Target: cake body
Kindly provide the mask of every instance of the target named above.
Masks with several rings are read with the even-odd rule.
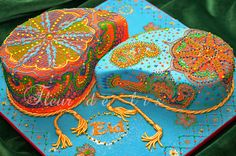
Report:
[[[233,74],[234,68],[234,57],[232,48],[220,38],[210,33],[203,31],[191,29],[163,29],[138,35],[120,44],[104,56],[98,63],[95,70],[97,83],[97,87],[101,95],[138,94],[150,97],[164,104],[174,108],[197,110],[209,108],[218,104],[227,97],[232,89]]]
[[[72,108],[78,105],[86,96],[90,91],[95,83],[94,74],[94,69],[96,64],[99,59],[116,45],[128,38],[127,24],[125,19],[120,15],[101,10],[87,9],[66,9],[64,10],[56,10],[44,13],[36,17],[31,19],[14,29],[7,39],[4,42],[0,53],[6,82],[8,87],[8,95],[11,101],[16,107],[25,112],[32,115],[52,115],[57,113],[64,109]]]

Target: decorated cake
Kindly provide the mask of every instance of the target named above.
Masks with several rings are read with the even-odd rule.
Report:
[[[70,130],[78,135],[85,133],[88,127],[87,121],[77,112],[72,109],[80,104],[92,90],[95,83],[94,72],[95,66],[98,60],[116,45],[124,41],[128,38],[128,30],[126,20],[121,16],[115,13],[111,13],[107,11],[90,9],[68,9],[66,10],[56,10],[44,13],[36,17],[31,19],[14,29],[4,42],[1,48],[0,54],[2,63],[3,71],[6,82],[8,88],[7,95],[11,103],[19,110],[28,115],[44,117],[58,114],[54,119],[54,124],[58,138],[57,142],[51,146],[58,148],[61,144],[62,149],[72,145],[70,139],[62,132],[57,123],[59,119],[64,113],[68,113],[74,116],[78,121],[78,126]]]
[[[235,116],[236,105],[235,101],[236,91],[232,94],[236,77],[236,71],[233,76],[233,58],[232,49],[220,38],[210,33],[198,30],[190,29],[178,21],[144,0],[116,0],[107,0],[95,9],[71,9],[50,11],[28,21],[15,29],[0,48],[3,69],[0,73],[1,84],[0,93],[0,116],[4,116],[42,155],[118,155],[159,155],[166,155],[179,156],[186,155],[191,150],[202,145],[202,141],[208,137],[212,137],[213,133]],[[127,24],[129,28],[129,35],[133,37],[125,41],[128,37]]]
[[[31,19],[15,28],[14,30],[4,42],[0,54],[3,66],[4,74],[8,89],[8,96],[12,104],[25,113],[30,115],[39,116],[47,116],[56,114],[60,112],[64,109],[71,109],[78,105],[86,96],[90,91],[95,83],[94,74],[94,69],[96,64],[99,59],[116,45],[128,38],[127,25],[126,20],[121,16],[115,13],[111,13],[107,11],[90,9],[66,9],[64,10],[56,10],[44,13],[36,17]]]
[[[233,92],[234,88],[233,80],[234,64],[234,57],[232,48],[219,37],[211,33],[199,30],[179,28],[171,28],[169,29],[162,29],[137,35],[120,44],[104,56],[98,63],[95,70],[97,83],[98,97],[111,100],[107,107],[110,110],[122,116],[124,118],[139,113],[156,129],[157,134],[151,137],[144,135],[141,140],[148,142],[147,145],[148,148],[155,147],[156,142],[162,145],[160,141],[162,134],[162,129],[149,118],[133,103],[126,99],[129,98],[148,101],[165,108],[171,111],[190,114],[200,114],[212,111],[222,106],[229,99]],[[135,109],[129,110],[123,107],[112,107],[112,104],[116,99],[131,106]]]

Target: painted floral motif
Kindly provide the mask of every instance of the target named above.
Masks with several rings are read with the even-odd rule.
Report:
[[[76,156],[94,156],[96,152],[96,151],[92,146],[88,144],[84,144],[83,146],[79,147],[77,147],[77,154],[74,155]]]
[[[169,151],[169,156],[179,156],[179,153],[176,151],[178,150],[172,149]]]
[[[68,61],[75,61],[79,59],[86,49],[88,44],[93,38],[95,31],[93,28],[88,26],[88,19],[86,14],[80,17],[70,12],[62,11],[56,11],[46,12],[41,15],[31,19],[20,26],[17,27],[5,42],[7,44],[10,55],[13,62],[17,62],[18,66],[36,67],[41,69],[62,67],[66,65]]]
[[[173,45],[172,50],[172,54],[174,58],[173,63],[173,67],[177,70],[186,73],[187,77],[196,82],[208,82],[212,80],[222,79],[226,77],[228,72],[233,70],[233,66],[234,62],[233,57],[233,51],[231,47],[221,39],[213,34],[198,30],[192,30],[187,32],[186,36],[179,40]]]
[[[140,60],[144,58],[145,57],[153,57],[157,56],[160,52],[160,51],[156,44],[152,43],[140,42],[136,42],[127,44],[124,45],[119,47],[114,50],[110,61],[121,68],[125,68],[136,64],[140,62]]]
[[[156,30],[160,29],[159,28],[158,26],[155,26],[153,22],[149,22],[146,26],[143,27],[146,32]]]
[[[182,125],[186,128],[190,127],[191,126],[196,123],[196,116],[193,114],[177,114],[177,118],[176,123]]]

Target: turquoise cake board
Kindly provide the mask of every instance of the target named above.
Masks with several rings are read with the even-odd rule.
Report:
[[[36,148],[41,154],[49,156],[64,155],[85,155],[89,150],[91,155],[107,156],[108,155],[116,156],[125,155],[137,155],[141,156],[154,155],[185,155],[204,140],[212,134],[234,116],[236,111],[236,94],[235,90],[229,101],[222,107],[212,112],[200,115],[196,115],[190,119],[184,118],[184,115],[172,112],[148,102],[132,99],[135,104],[146,114],[163,128],[163,136],[161,140],[164,147],[157,145],[156,149],[149,150],[145,147],[146,143],[141,141],[141,137],[145,131],[150,135],[155,133],[152,127],[139,115],[132,116],[128,118],[128,122],[124,122],[120,117],[110,112],[106,108],[107,100],[101,100],[95,97],[96,86],[84,102],[74,109],[77,112],[88,121],[88,130],[86,135],[77,136],[71,133],[70,128],[76,126],[77,122],[71,115],[65,114],[59,120],[59,126],[63,132],[69,137],[74,146],[63,149],[58,149],[52,148],[51,144],[55,143],[58,137],[55,132],[53,122],[56,116],[48,117],[31,117],[22,113],[12,106],[6,96],[6,86],[2,71],[0,71],[0,114]],[[187,28],[187,27],[144,0],[123,0],[108,0],[95,8],[107,10],[119,13],[127,19],[128,23],[130,36],[132,36],[150,30],[154,30],[162,28]],[[102,122],[103,126],[97,127],[95,123]],[[100,135],[94,135],[94,132],[105,133]],[[122,103],[116,102],[116,105],[123,106]],[[236,71],[234,74],[234,80],[236,83]]]

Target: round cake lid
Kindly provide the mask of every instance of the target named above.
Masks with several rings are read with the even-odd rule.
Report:
[[[88,25],[88,20],[87,15],[94,9],[77,9],[76,13],[71,9],[66,10],[56,10],[44,13],[36,17],[31,19],[15,28],[14,30],[4,42],[3,47],[2,57],[3,63],[10,68],[21,70],[21,69],[28,70],[41,70],[45,71],[55,69],[59,69],[64,67],[71,62],[75,62],[78,61],[86,50],[89,42],[93,40],[95,32],[93,28]]]

